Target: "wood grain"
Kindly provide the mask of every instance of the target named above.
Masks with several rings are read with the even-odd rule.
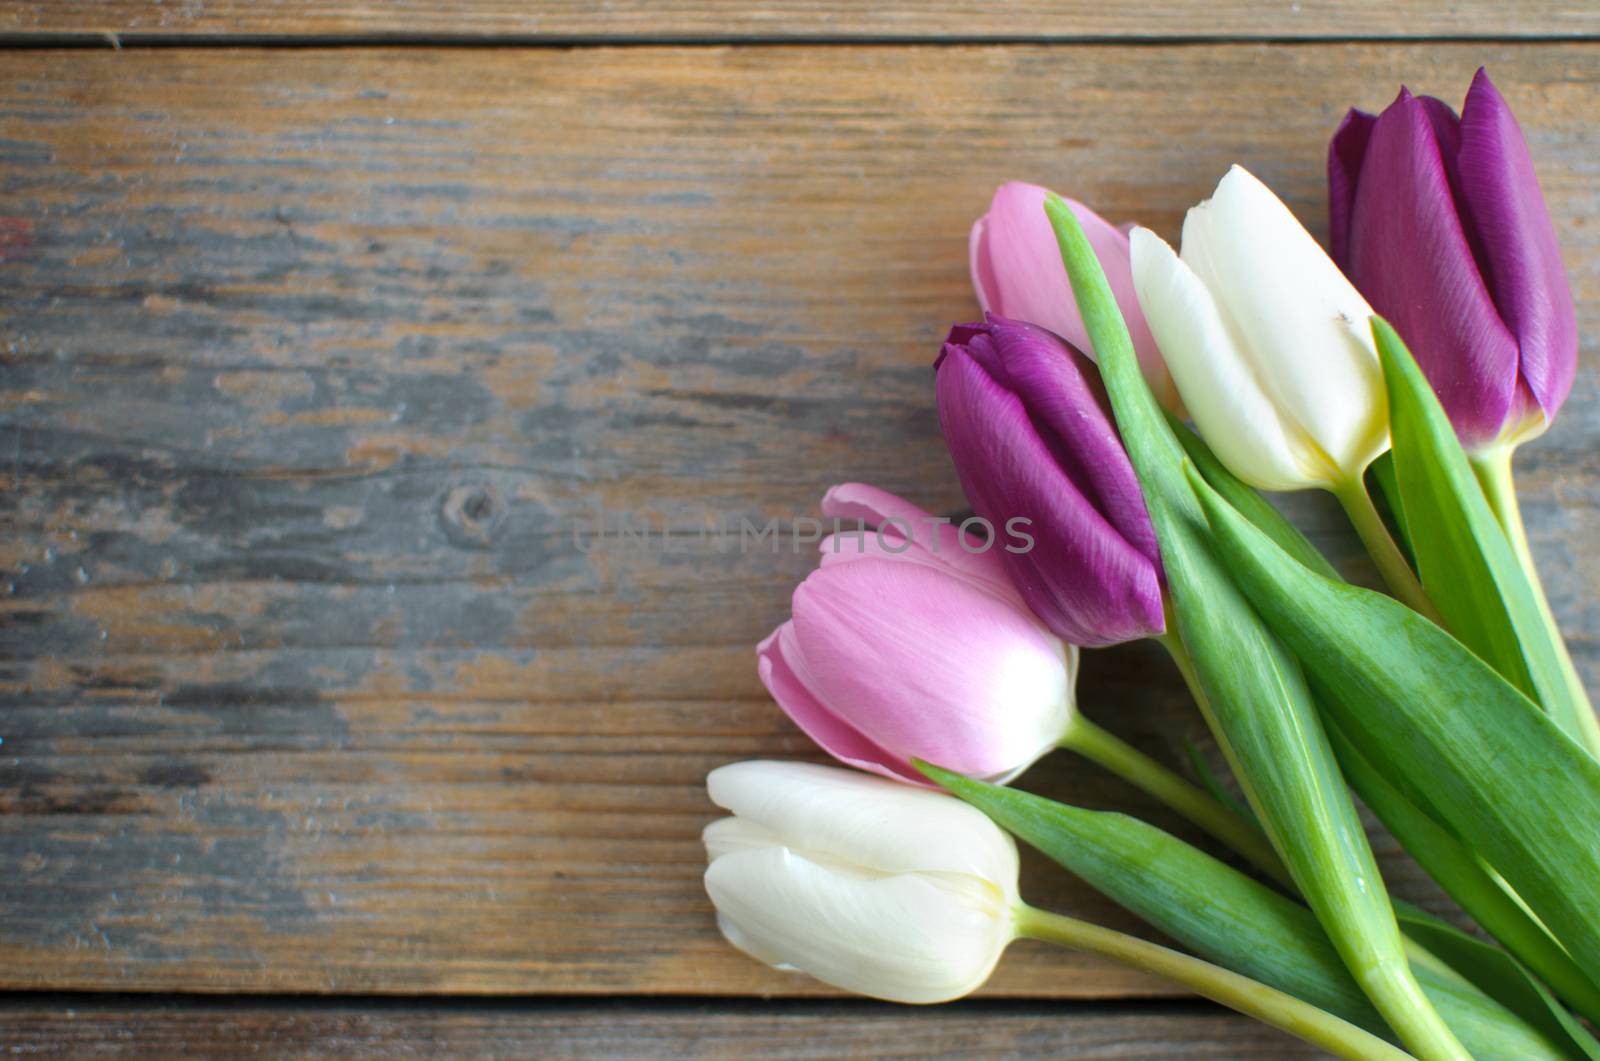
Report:
[[[0,570],[0,986],[203,991],[788,994],[822,989],[747,961],[720,942],[699,885],[705,771],[730,759],[813,754],[756,682],[750,646],[782,617],[811,550],[739,553],[697,535],[708,522],[807,517],[827,483],[865,478],[947,512],[962,504],[932,416],[930,358],[948,321],[973,314],[964,271],[966,227],[1001,178],[1039,179],[1168,232],[1233,160],[1250,165],[1319,226],[1323,143],[1346,104],[1381,105],[1398,80],[1454,98],[1485,61],[1529,130],[1591,337],[1600,325],[1600,198],[1591,130],[1600,88],[1593,49],[1568,45],[1107,47],[176,51],[8,55],[0,89],[0,309],[7,323],[0,397]],[[1555,603],[1593,686],[1600,602],[1600,388],[1591,340],[1567,414],[1523,459],[1520,482]],[[1088,657],[1084,710],[1171,762],[1197,724],[1156,651],[1139,645]],[[1004,961],[990,994],[1110,997],[1168,990],[1124,971],[1024,943]],[[1150,809],[1080,763],[1058,756],[1029,777],[1031,787],[1089,804]],[[580,549],[597,505],[671,530],[666,542]],[[1128,926],[1080,887],[1034,865],[1025,890],[1035,902]],[[1320,541],[1345,558],[1350,550],[1331,505],[1301,497],[1291,507]],[[1426,899],[1403,860],[1387,860],[1399,891]]]
[[[673,1002],[459,1003],[318,1003],[305,1000],[153,1003],[80,997],[68,1000],[17,1000],[0,1005],[0,1037],[11,1051],[32,1057],[157,1057],[168,1059],[264,1055],[279,1059],[432,1057],[469,1058],[537,1057],[551,1061],[586,1058],[742,1061],[755,1055],[821,1061],[915,1061],[982,1057],[996,1061],[1072,1058],[1082,1061],[1153,1061],[1166,1058],[1283,1061],[1326,1056],[1278,1031],[1209,1005],[1129,1004],[1117,1006],[964,1003],[919,1009],[858,1002],[686,1005]]]
[[[1208,38],[1250,39],[1475,38],[1590,38],[1600,35],[1600,8],[1581,0],[1410,0],[1337,0],[1333,2],[1261,4],[1238,0],[1199,4],[1152,0],[1110,4],[1084,0],[999,0],[922,0],[914,3],[864,4],[841,0],[801,0],[777,4],[748,3],[743,0],[621,0],[600,4],[570,0],[457,0],[445,4],[415,0],[319,3],[304,0],[210,0],[178,3],[167,0],[8,0],[0,6],[0,33],[31,35],[64,34],[117,37],[128,43],[147,38],[246,36],[270,38],[371,36],[541,40],[909,40],[992,40]]]

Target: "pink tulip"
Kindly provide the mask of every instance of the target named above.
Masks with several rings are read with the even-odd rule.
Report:
[[[1009,780],[1059,743],[1072,721],[1078,652],[1052,635],[1031,613],[1011,585],[997,553],[1009,543],[1002,533],[989,547],[897,497],[861,483],[832,488],[823,500],[822,512],[851,526],[858,519],[871,529],[865,535],[839,534],[822,541],[823,564],[794,591],[793,616],[758,646],[759,674],[764,684],[791,719],[830,754],[848,764],[900,780],[928,784],[909,762],[917,757],[980,779]]]
[[[1043,327],[1093,357],[1093,353],[1053,231],[1043,209],[1047,188],[1014,180],[997,188],[988,213],[974,222],[969,239],[970,271],[977,300],[985,312]],[[1129,239],[1125,228],[1116,228],[1081,202],[1065,199],[1088,237],[1123,314],[1147,382],[1164,408],[1180,411],[1180,399],[1137,300],[1131,273]]]

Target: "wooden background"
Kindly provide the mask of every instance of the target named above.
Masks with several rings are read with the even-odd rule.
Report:
[[[962,507],[932,411],[930,360],[947,323],[975,313],[965,274],[965,232],[1000,179],[1036,179],[1175,237],[1182,214],[1236,160],[1263,176],[1321,233],[1324,143],[1346,106],[1382,107],[1402,82],[1457,102],[1482,62],[1523,120],[1561,235],[1586,337],[1582,370],[1562,421],[1520,457],[1519,483],[1548,586],[1591,689],[1600,686],[1600,377],[1595,360],[1600,324],[1600,8],[1585,2],[1092,4],[614,3],[233,3],[65,0],[0,7],[0,744],[0,991],[0,1046],[43,1052],[213,1053],[745,1057],[757,1041],[795,1056],[1296,1057],[1297,1044],[1120,968],[1020,943],[979,999],[929,1011],[867,1004],[749,962],[719,940],[700,884],[705,772],[735,758],[814,755],[756,681],[752,644],[782,618],[811,552],[720,550],[704,527],[810,516],[828,483],[863,478],[946,512]],[[1086,656],[1085,712],[1175,765],[1201,729],[1158,652],[1137,645]],[[1028,788],[1173,821],[1086,765],[1058,755],[1029,775]],[[1033,901],[1131,929],[1134,922],[1059,873],[1031,864],[1024,886]],[[1290,508],[1337,557],[1353,550],[1331,506],[1295,497]],[[592,540],[596,511],[652,526],[649,548]],[[1380,838],[1394,890],[1443,910],[1442,902]]]

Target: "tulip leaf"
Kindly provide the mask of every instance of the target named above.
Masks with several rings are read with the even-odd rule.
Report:
[[[1562,948],[1470,851],[1438,823],[1425,794],[1402,774],[1395,775],[1393,783],[1357,752],[1324,711],[1324,722],[1347,780],[1403,847],[1474,919],[1592,1020],[1600,1019],[1600,992]],[[1338,578],[1336,570],[1278,510],[1224,467],[1199,436],[1168,414],[1168,422],[1203,478],[1241,514],[1297,559],[1325,577]],[[1375,462],[1372,471],[1386,487],[1386,498],[1396,498],[1392,458],[1388,453]]]
[[[1410,544],[1410,532],[1405,519],[1405,513],[1400,501],[1399,488],[1394,469],[1393,453],[1391,448],[1373,461],[1366,474],[1368,482],[1369,494],[1374,485],[1384,501],[1393,525],[1395,541],[1405,555],[1408,562],[1415,566],[1415,557]]]
[[[1572,703],[1559,650],[1551,642],[1533,589],[1486,497],[1443,407],[1401,339],[1385,321],[1374,316],[1372,329],[1384,372],[1391,411],[1394,471],[1399,502],[1424,588],[1452,633],[1537,704],[1542,704],[1562,727],[1581,739],[1576,710],[1590,708]]]
[[[1381,1036],[1392,1036],[1343,963],[1310,910],[1172,835],[1127,815],[1077,808],[919,763],[923,773],[1141,919],[1209,960],[1295,996]],[[1585,1058],[1565,1041],[1565,1035],[1513,1013],[1484,991],[1445,970],[1418,965],[1417,974],[1427,994],[1473,1054],[1485,1058]]]
[[[1216,801],[1242,820],[1260,827],[1252,811],[1245,805],[1239,802],[1216,775],[1203,756],[1198,746],[1186,736],[1183,741],[1187,758],[1193,771],[1203,787]]]
[[[1211,550],[1205,520],[1185,470],[1194,471],[1142,376],[1127,328],[1098,260],[1071,210],[1056,196],[1045,201],[1088,338],[1097,358],[1118,428],[1139,478],[1157,536],[1176,632],[1175,658],[1188,661],[1199,689],[1196,700],[1258,819],[1349,970],[1409,1047],[1427,1054],[1453,1057],[1460,1051],[1410,974],[1395,918],[1364,831],[1327,740],[1299,662],[1262,622]]]
[[[1562,948],[1470,851],[1436,821],[1425,794],[1402,775],[1395,775],[1393,784],[1356,751],[1324,711],[1324,721],[1346,779],[1412,857],[1481,925],[1591,1020],[1600,1020],[1600,992]],[[1339,578],[1337,572],[1296,528],[1252,488],[1238,480],[1215,457],[1200,437],[1168,414],[1169,424],[1204,479],[1245,517],[1301,562],[1326,577]],[[1373,465],[1374,473],[1389,484],[1387,497],[1394,497],[1392,462],[1388,453]],[[1191,746],[1191,759],[1204,766]]]
[[[1485,662],[1445,631],[1388,596],[1318,576],[1294,560],[1194,475],[1218,547],[1243,592],[1329,694],[1323,702],[1356,749],[1391,776],[1425,779],[1439,822],[1497,870],[1592,979],[1600,963],[1600,765]]]
[[[1233,475],[1215,455],[1200,436],[1169,413],[1167,419],[1176,438],[1203,478],[1237,510],[1292,555],[1313,570],[1330,577],[1339,577],[1337,572],[1322,553],[1274,506],[1257,491]]]
[[[1491,998],[1496,1000],[1553,1041],[1562,1043],[1570,1048],[1572,1055],[1592,1061],[1600,1061],[1600,1043],[1521,965],[1504,951],[1422,912],[1398,905],[1397,914],[1407,935],[1443,961]]]
[[[1356,792],[1413,859],[1482,927],[1589,1019],[1600,1017],[1600,992],[1562,947],[1483,864],[1473,852],[1398,789],[1357,750],[1332,719],[1324,719],[1346,777]]]

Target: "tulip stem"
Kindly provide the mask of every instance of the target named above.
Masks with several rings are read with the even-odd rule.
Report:
[[[1223,843],[1280,884],[1293,889],[1293,881],[1265,835],[1252,823],[1241,818],[1207,793],[1079,713],[1075,715],[1070,728],[1058,745],[1082,755],[1150,795]]]
[[[1343,507],[1362,542],[1394,596],[1417,612],[1441,627],[1445,624],[1401,550],[1392,537],[1367,490],[1363,476],[1358,476],[1347,483],[1333,487],[1332,492]]]
[[[1515,446],[1504,446],[1470,457],[1470,462],[1492,511],[1504,530],[1532,590],[1549,639],[1557,651],[1573,717],[1570,726],[1564,719],[1562,728],[1577,737],[1593,756],[1600,759],[1600,725],[1582,679],[1575,667],[1544,589],[1535,564],[1514,486],[1511,463]]]
[[[1395,1046],[1350,1023],[1290,995],[1210,963],[1130,935],[1022,904],[1014,913],[1019,935],[1103,956],[1174,981],[1203,996],[1270,1025],[1344,1058],[1401,1061],[1409,1056]]]

